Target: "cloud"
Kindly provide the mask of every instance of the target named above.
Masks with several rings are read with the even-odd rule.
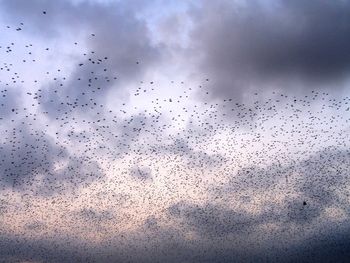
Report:
[[[78,251],[76,245],[68,245],[57,239],[35,239],[20,237],[9,235],[1,235],[0,240],[0,262],[12,263],[19,262],[29,261],[30,262],[44,262],[57,263],[61,262],[68,263],[73,262],[86,262],[92,256],[87,253],[82,251]]]
[[[294,161],[289,164],[281,165],[275,164],[262,168],[254,166],[240,169],[214,197],[210,197],[204,204],[194,204],[188,201],[182,201],[171,205],[168,209],[168,213],[172,219],[178,222],[186,231],[195,231],[203,238],[221,238],[225,236],[246,234],[251,235],[258,232],[263,233],[264,231],[261,227],[268,224],[279,226],[283,229],[288,229],[293,226],[306,227],[313,229],[317,229],[324,218],[326,209],[334,207],[347,212],[349,204],[343,194],[346,189],[349,178],[349,169],[350,155],[349,151],[334,147],[330,147],[315,153],[304,160]],[[279,195],[275,190],[279,188],[286,190],[280,202],[266,200],[261,202],[260,207],[256,212],[243,209],[227,207],[227,202],[236,202],[240,194],[251,194],[256,197],[261,193],[269,196],[274,192]],[[287,179],[288,188],[283,188]],[[220,200],[225,201],[220,206]],[[230,199],[233,194],[234,199]]]
[[[330,204],[344,205],[340,198],[339,200],[338,194],[344,191],[350,175],[349,171],[350,163],[350,152],[348,149],[340,150],[335,147],[329,147],[321,151],[317,152],[309,158],[301,162],[297,168],[297,170],[302,176],[303,180],[297,182],[296,184],[305,196],[321,205],[332,205]]]
[[[57,79],[41,83],[40,91],[28,90],[37,86],[14,86],[0,93],[0,131],[0,188],[5,194],[0,199],[0,220],[6,223],[0,229],[0,262],[19,262],[23,261],[54,262],[298,262],[343,260],[349,253],[347,237],[349,232],[347,191],[349,179],[350,151],[332,146],[305,157],[303,151],[310,152],[324,143],[343,143],[347,136],[336,135],[339,130],[346,134],[346,119],[338,109],[348,108],[346,100],[335,100],[325,95],[316,102],[328,101],[334,109],[327,118],[326,106],[315,110],[309,105],[315,97],[293,97],[294,101],[269,99],[249,107],[245,96],[255,89],[262,90],[278,87],[294,94],[297,86],[316,88],[318,84],[334,86],[348,75],[348,22],[349,2],[303,1],[248,2],[199,0],[186,15],[183,11],[167,19],[143,20],[138,9],[144,8],[142,1],[48,1],[0,0],[2,18],[11,24],[11,30],[20,22],[24,22],[23,30],[17,33],[31,38],[33,44],[50,44],[49,54],[58,56],[74,47],[74,41],[79,42],[72,58],[63,57],[70,74],[57,73]],[[147,98],[159,97],[159,111],[139,109],[140,113],[130,116],[132,105],[119,105],[125,94],[148,73],[158,76],[182,65],[169,65],[183,60],[179,57],[192,51],[179,75],[186,74],[195,67],[210,79],[202,86],[209,86],[212,98],[235,98],[222,104],[203,104],[185,100],[191,105],[186,112],[199,126],[189,125],[181,130],[187,115],[181,111],[181,103],[174,105],[176,96],[158,89]],[[149,22],[157,23],[166,20],[159,38],[160,46],[149,32]],[[261,117],[256,123],[261,129],[240,132],[235,131],[257,115],[259,110]],[[303,140],[302,130],[313,135],[319,125],[322,130],[319,140]],[[219,111],[224,108],[237,116],[236,122],[225,122]],[[189,25],[187,15],[193,18],[189,42],[178,25]],[[298,147],[298,158],[291,161],[287,157]],[[152,4],[152,14],[167,11]],[[159,61],[164,71],[150,72]],[[214,184],[217,193],[206,192],[208,184]],[[22,105],[36,102],[41,104],[23,110]],[[161,103],[163,95],[172,97],[168,114],[167,98]],[[174,50],[164,52],[164,43],[168,43]],[[21,96],[23,90],[31,92],[33,97]],[[276,156],[286,161],[280,163],[270,159]],[[153,106],[146,101],[140,101],[141,105]],[[330,123],[334,125],[336,131],[328,129]],[[242,169],[234,173],[236,163]],[[15,224],[9,224],[13,212]],[[162,60],[169,53],[169,63]],[[53,50],[61,46],[67,50]],[[244,167],[243,163],[256,164]],[[271,165],[259,166],[271,161]],[[286,110],[279,112],[279,106]]]
[[[61,112],[77,112],[86,116],[94,116],[92,108],[96,109],[102,104],[106,102],[106,97],[113,89],[113,95],[117,91],[122,91],[128,82],[141,79],[146,70],[160,60],[161,47],[153,45],[146,22],[137,17],[132,2],[113,2],[109,3],[85,2],[76,3],[69,1],[52,2],[48,1],[30,1],[17,0],[13,1],[2,1],[3,13],[12,14],[5,17],[15,24],[20,20],[25,20],[25,28],[23,32],[34,38],[43,37],[45,41],[54,39],[58,43],[72,42],[71,49],[76,41],[81,54],[74,53],[78,57],[74,59],[67,58],[68,65],[75,63],[70,75],[64,76],[66,80],[61,82],[59,78],[44,87],[39,100],[44,111],[48,111],[48,115],[55,119]],[[55,52],[61,52],[53,49],[45,53]],[[41,10],[47,10],[47,14],[43,15]],[[83,53],[82,49],[87,49],[85,56]]]
[[[210,203],[206,205],[202,206],[189,204],[185,202],[181,202],[171,206],[168,210],[170,215],[183,221],[187,227],[199,233],[203,238],[220,238],[228,235],[249,233],[250,231],[254,231],[254,227],[265,222],[260,216],[253,216],[252,214],[244,212],[237,212],[233,210],[224,208]]]
[[[231,1],[221,0],[216,2],[203,0],[198,8],[193,8],[191,12],[194,28],[191,34],[191,47],[198,60],[198,65],[201,71],[207,73],[210,79],[211,97],[216,98],[232,98],[239,101],[248,99],[247,95],[255,91],[263,92],[271,88],[295,92],[299,89],[332,89],[340,84],[349,75],[350,57],[349,47],[350,33],[350,1],[322,1],[316,0],[306,1]]]
[[[43,131],[33,128],[26,124],[18,124],[3,133],[6,139],[0,147],[1,152],[0,159],[1,164],[0,169],[1,174],[0,179],[1,185],[6,188],[10,188],[20,191],[33,191],[38,194],[45,195],[50,195],[58,192],[60,193],[73,190],[78,186],[91,183],[95,180],[103,177],[103,172],[98,163],[90,157],[79,155],[75,155],[68,152],[66,148],[59,144],[56,144],[53,139]]]
[[[240,191],[244,189],[259,190],[269,190],[281,183],[285,183],[287,179],[289,186],[294,187],[306,197],[316,200],[322,204],[330,204],[337,199],[336,194],[337,190],[344,187],[349,177],[349,169],[350,155],[349,150],[335,147],[328,147],[316,152],[304,159],[297,159],[284,164],[277,162],[266,167],[252,166],[246,167],[241,169],[230,178],[229,189],[233,191]],[[297,179],[294,178],[296,173]]]
[[[15,262],[26,260],[67,263],[72,262],[152,262],[156,261],[177,262],[232,262],[232,259],[241,262],[250,262],[254,261],[267,262],[344,262],[349,254],[349,244],[348,239],[349,229],[348,225],[339,226],[333,225],[306,238],[301,234],[299,241],[292,243],[285,236],[271,235],[271,233],[263,233],[268,242],[257,240],[250,243],[245,235],[241,235],[246,229],[241,229],[232,241],[225,233],[221,240],[207,239],[187,239],[179,229],[165,227],[158,224],[158,220],[153,217],[145,219],[145,223],[137,232],[119,233],[118,238],[92,246],[82,242],[76,243],[71,240],[60,237],[45,239],[25,238],[8,235],[0,235],[0,257],[5,262]],[[198,216],[198,209],[191,205],[183,206],[189,208],[189,212],[197,211],[194,215]],[[206,225],[205,229],[212,229],[216,226]],[[198,218],[205,218],[201,214]],[[212,207],[215,213],[216,208]]]
[[[302,242],[295,246],[289,248],[289,252],[284,256],[288,258],[287,262],[346,262],[350,255],[350,249],[349,251],[350,243],[348,237],[350,231],[349,227],[344,227],[335,225],[330,227],[325,231],[321,231],[321,233],[316,234],[312,239],[306,240]]]

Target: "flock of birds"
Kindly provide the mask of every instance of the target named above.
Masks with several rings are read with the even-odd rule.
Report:
[[[200,214],[194,216],[184,208],[183,223],[180,228],[187,224],[190,229],[201,232],[193,225],[217,223],[215,217],[203,202],[224,203],[232,203],[231,195],[242,196],[234,202],[251,205],[255,196],[250,191],[269,191],[283,184],[283,191],[297,185],[292,173],[283,172],[283,167],[291,168],[294,162],[300,173],[309,169],[303,161],[316,153],[326,152],[328,163],[321,158],[312,159],[313,165],[319,172],[318,176],[327,179],[328,174],[322,167],[323,163],[341,165],[340,159],[346,167],[333,167],[341,177],[348,172],[349,147],[350,97],[336,98],[324,91],[311,90],[304,94],[291,95],[273,92],[252,93],[249,102],[238,101],[233,98],[214,98],[211,94],[211,80],[204,78],[202,83],[195,87],[192,83],[169,81],[166,87],[157,85],[157,80],[139,80],[136,90],[128,90],[130,97],[124,101],[119,100],[112,106],[107,101],[109,92],[116,86],[120,85],[118,73],[109,68],[109,57],[94,50],[81,54],[81,59],[72,75],[64,75],[64,69],[42,72],[43,79],[21,73],[21,68],[29,72],[40,60],[40,55],[45,52],[55,56],[56,50],[52,47],[34,51],[35,43],[24,44],[26,55],[22,58],[15,50],[24,43],[9,42],[0,44],[1,62],[0,75],[0,222],[10,222],[17,212],[10,209],[11,195],[19,194],[23,203],[28,197],[53,198],[70,194],[74,196],[82,194],[84,188],[94,187],[95,182],[120,182],[109,189],[129,196],[134,184],[146,189],[160,182],[166,182],[162,189],[166,194],[159,199],[156,195],[152,204],[152,191],[148,196],[148,204],[161,207],[163,213],[171,214],[166,206],[169,200],[195,202],[197,195],[202,202]],[[74,213],[74,217],[86,221],[86,225],[99,224],[104,220],[113,221],[113,212],[96,212],[96,207],[87,208],[85,203],[79,213]],[[304,211],[321,205],[317,190],[312,187],[312,194],[301,196],[288,212],[294,215],[299,212],[306,217],[310,215]],[[44,233],[42,224],[36,221],[21,232],[28,236],[33,232]],[[117,202],[108,192],[97,198],[100,204]],[[272,184],[255,188],[267,179],[264,175],[274,172]],[[7,26],[4,30],[25,31],[25,25],[21,23],[17,26]],[[330,154],[329,147],[345,150],[347,155]],[[260,171],[249,167],[274,167],[275,164],[282,168]],[[143,207],[146,201],[129,203],[129,208]],[[335,183],[321,193],[329,193],[334,185],[344,191],[344,186]],[[316,188],[325,182],[316,176],[313,180]],[[30,215],[35,207],[22,207],[24,214]],[[166,90],[177,88],[177,95],[169,97]],[[139,100],[148,105],[146,109],[132,103]],[[135,68],[142,66],[142,57],[139,61],[131,61]],[[92,33],[89,38],[98,38],[98,33]],[[151,217],[146,208],[143,212],[147,218]],[[305,179],[310,184],[302,184],[311,187],[310,178]],[[156,232],[160,231],[154,224],[152,229]],[[49,15],[45,10],[40,15]],[[72,46],[80,46],[75,41]],[[57,205],[57,200],[49,205]],[[9,39],[0,39],[3,43]],[[329,161],[340,157],[334,162]]]

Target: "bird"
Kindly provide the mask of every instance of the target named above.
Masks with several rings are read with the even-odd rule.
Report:
[[[286,89],[245,90],[244,96],[233,96],[237,90],[218,91],[221,75],[199,74],[193,79],[177,71],[171,74],[171,67],[154,74],[154,62],[141,52],[125,52],[122,41],[136,32],[124,32],[121,39],[117,37],[115,25],[102,22],[91,24],[84,16],[85,12],[82,7],[73,17],[89,26],[77,34],[66,33],[56,36],[48,29],[19,17],[11,25],[0,27],[4,31],[0,51],[0,206],[1,234],[7,238],[13,234],[31,240],[29,248],[41,241],[40,249],[32,254],[21,247],[19,260],[58,261],[55,257],[63,246],[58,241],[77,247],[78,254],[88,250],[87,259],[71,259],[75,262],[113,262],[113,252],[117,246],[119,254],[138,248],[151,254],[170,246],[176,248],[170,254],[179,254],[179,261],[206,261],[196,254],[188,260],[180,257],[191,253],[193,248],[203,244],[203,255],[210,255],[213,262],[215,253],[220,254],[226,246],[235,251],[244,246],[243,254],[255,253],[255,248],[271,243],[283,247],[287,243],[319,231],[323,223],[344,227],[340,214],[346,217],[349,203],[347,197],[350,161],[349,142],[349,96],[337,96],[330,92],[308,89],[302,92]],[[48,13],[44,10],[42,14],[54,21],[60,9],[50,9]],[[140,40],[126,43],[132,50]],[[52,253],[52,258],[41,257],[41,253]],[[46,42],[42,40],[47,34],[53,39]],[[6,253],[11,254],[14,246],[10,246]],[[142,44],[142,50],[152,48]],[[105,254],[103,260],[99,260],[99,254]],[[34,12],[40,14],[41,7]],[[249,245],[252,251],[244,249]]]

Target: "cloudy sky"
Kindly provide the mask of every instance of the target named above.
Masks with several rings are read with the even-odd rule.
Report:
[[[40,263],[101,262],[345,262],[350,256],[350,46],[350,0],[336,0],[271,0],[237,1],[221,0],[149,0],[0,0],[0,262]]]

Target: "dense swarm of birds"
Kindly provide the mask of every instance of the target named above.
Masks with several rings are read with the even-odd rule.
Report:
[[[350,162],[349,140],[350,132],[350,97],[337,98],[324,91],[311,90],[303,94],[290,95],[273,92],[251,93],[247,104],[232,98],[215,98],[211,96],[210,79],[204,77],[199,86],[171,80],[165,86],[154,80],[140,79],[136,89],[130,92],[130,99],[116,99],[115,105],[108,104],[105,99],[111,87],[120,85],[118,73],[109,68],[109,57],[102,49],[81,53],[75,74],[66,76],[63,69],[43,72],[43,78],[22,73],[41,63],[40,55],[46,52],[55,57],[56,48],[49,46],[40,51],[34,48],[36,43],[17,43],[1,38],[0,96],[0,220],[4,225],[18,214],[28,217],[20,233],[31,236],[49,235],[51,228],[55,234],[62,229],[80,221],[87,229],[76,229],[88,238],[105,241],[117,238],[121,243],[128,234],[127,230],[118,230],[119,221],[126,225],[134,218],[147,218],[138,226],[149,239],[180,240],[187,246],[197,238],[220,242],[248,234],[254,236],[252,243],[265,239],[263,225],[283,226],[281,232],[296,239],[292,232],[305,233],[324,219],[323,215],[328,207],[348,210],[348,186]],[[71,215],[52,222],[50,207],[56,206]],[[26,24],[20,23],[0,30],[26,31]],[[36,209],[33,198],[44,200],[47,211]],[[133,67],[142,67],[142,57],[128,63]],[[173,232],[164,227],[169,221],[179,228]],[[93,204],[77,201],[81,197],[94,199]],[[167,96],[167,89],[177,89],[177,96]],[[133,99],[147,104],[147,108],[133,104]],[[118,214],[121,208],[135,212]],[[150,242],[154,252],[160,244]],[[69,202],[65,200],[65,195],[76,197]],[[98,38],[98,33],[90,33],[89,38]],[[16,193],[21,201],[14,206]],[[40,15],[51,16],[44,9]],[[79,41],[71,44],[79,49]],[[90,194],[83,189],[90,189]]]

